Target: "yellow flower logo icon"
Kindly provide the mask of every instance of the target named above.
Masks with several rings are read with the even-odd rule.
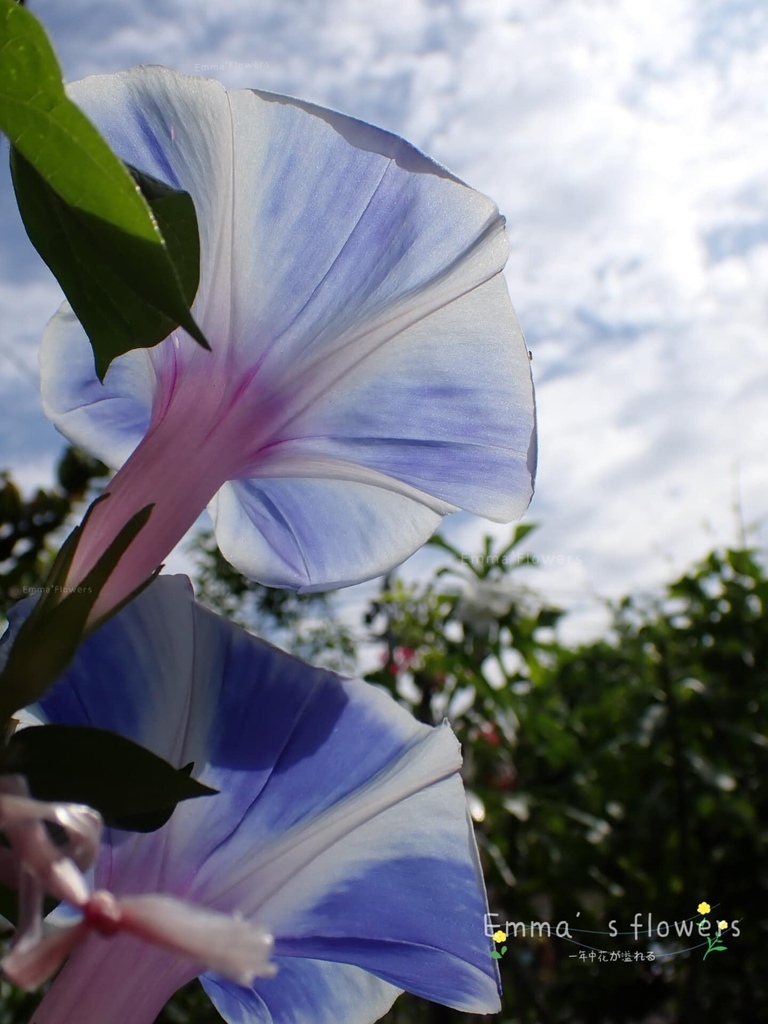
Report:
[[[703,956],[704,961],[714,951],[725,951],[727,948],[723,941],[722,935],[729,929],[729,922],[725,920],[717,920],[717,929],[714,935],[709,935],[710,927],[710,922],[706,920],[706,916],[711,910],[710,904],[703,900],[698,906],[697,910],[703,916],[698,923],[698,929],[700,934],[706,943],[707,949]],[[738,928],[735,934],[738,935]]]
[[[505,943],[507,938],[505,931],[498,929],[492,936],[495,943],[500,944]],[[507,945],[505,944],[500,946],[500,949],[491,951],[491,957],[496,960],[500,960],[507,951]]]

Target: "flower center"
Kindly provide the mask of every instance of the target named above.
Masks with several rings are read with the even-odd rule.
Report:
[[[114,897],[108,891],[100,890],[93,893],[83,908],[85,922],[91,928],[104,936],[111,936],[121,930],[122,920],[122,913]]]

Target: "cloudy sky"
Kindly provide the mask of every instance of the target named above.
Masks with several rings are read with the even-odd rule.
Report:
[[[149,0],[113,5],[90,0],[31,0],[29,6],[47,26],[68,79],[149,62],[216,77],[226,84],[282,91],[342,110],[398,132],[496,200],[508,220],[512,252],[507,271],[508,285],[532,350],[540,419],[540,474],[529,518],[541,524],[531,547],[551,564],[537,572],[538,586],[576,612],[575,622],[588,623],[597,596],[656,587],[716,543],[738,543],[743,524],[753,542],[765,545],[768,504],[768,287],[768,6],[761,0],[380,0]],[[25,485],[47,479],[62,442],[38,411],[36,349],[45,321],[58,305],[58,288],[27,242],[16,216],[4,159],[0,184],[0,465],[13,464]],[[463,516],[452,527],[453,539],[470,549],[479,526]]]

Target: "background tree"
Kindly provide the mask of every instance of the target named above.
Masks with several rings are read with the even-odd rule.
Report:
[[[8,471],[0,471],[0,615],[34,588],[41,585],[58,547],[53,540],[63,540],[63,528],[72,515],[74,509],[82,506],[87,493],[95,494],[97,483],[109,474],[108,467],[77,448],[67,447],[56,468],[56,485],[48,490],[38,488],[31,497],[25,499]]]

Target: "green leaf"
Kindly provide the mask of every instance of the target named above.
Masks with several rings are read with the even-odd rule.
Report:
[[[66,204],[24,158],[12,151],[11,166],[18,204],[29,238],[57,278],[92,345],[98,374],[102,381],[113,358],[135,348],[150,347],[166,338],[180,323],[203,347],[210,348],[187,311],[197,289],[198,272],[196,267],[193,289],[183,288],[175,273],[171,282],[162,264],[171,265],[166,244],[158,249],[117,229],[111,224]],[[179,203],[164,202],[164,224],[179,251],[177,240],[193,236],[196,242],[184,264],[193,259],[199,266],[199,246],[192,202],[187,193],[178,193]],[[188,282],[190,277],[187,265],[178,269]]]
[[[750,578],[753,578],[759,575],[759,568],[750,550],[729,550],[726,554],[727,560],[730,565],[737,574]]]
[[[164,825],[171,817],[175,806],[162,809],[127,815],[122,815],[110,823],[121,830],[145,833],[155,831]],[[178,770],[189,777],[194,766],[192,762]]]
[[[126,163],[127,169],[150,208],[160,231],[177,274],[184,294],[191,302],[197,291],[199,283],[200,250],[196,214],[193,201],[189,193],[178,190]]]
[[[30,13],[9,0],[0,0],[0,126],[12,143],[11,164],[19,208],[30,238],[57,278],[90,339],[99,375],[102,380],[112,359],[130,349],[154,345],[180,325],[205,348],[209,345],[189,312],[197,285],[197,270],[190,274],[189,263],[196,258],[197,243],[177,266],[181,242],[197,235],[197,224],[190,198],[171,201],[169,194],[162,197],[162,221],[172,240],[167,246],[147,202],[128,171],[84,114],[65,96],[59,65],[42,27]]]
[[[165,823],[179,801],[213,794],[217,792],[189,777],[189,767],[177,769],[150,751],[119,734],[86,726],[62,725],[31,726],[12,735],[4,754],[1,768],[5,771],[19,773],[26,777],[33,795],[42,800],[84,803],[98,810],[110,826],[149,832]]]
[[[427,540],[426,545],[438,547],[448,552],[457,560],[461,560],[462,556],[458,549],[449,544],[442,535],[435,533]]]
[[[538,523],[520,523],[515,527],[511,541],[501,550],[500,557],[507,555],[531,533],[538,528]]]

